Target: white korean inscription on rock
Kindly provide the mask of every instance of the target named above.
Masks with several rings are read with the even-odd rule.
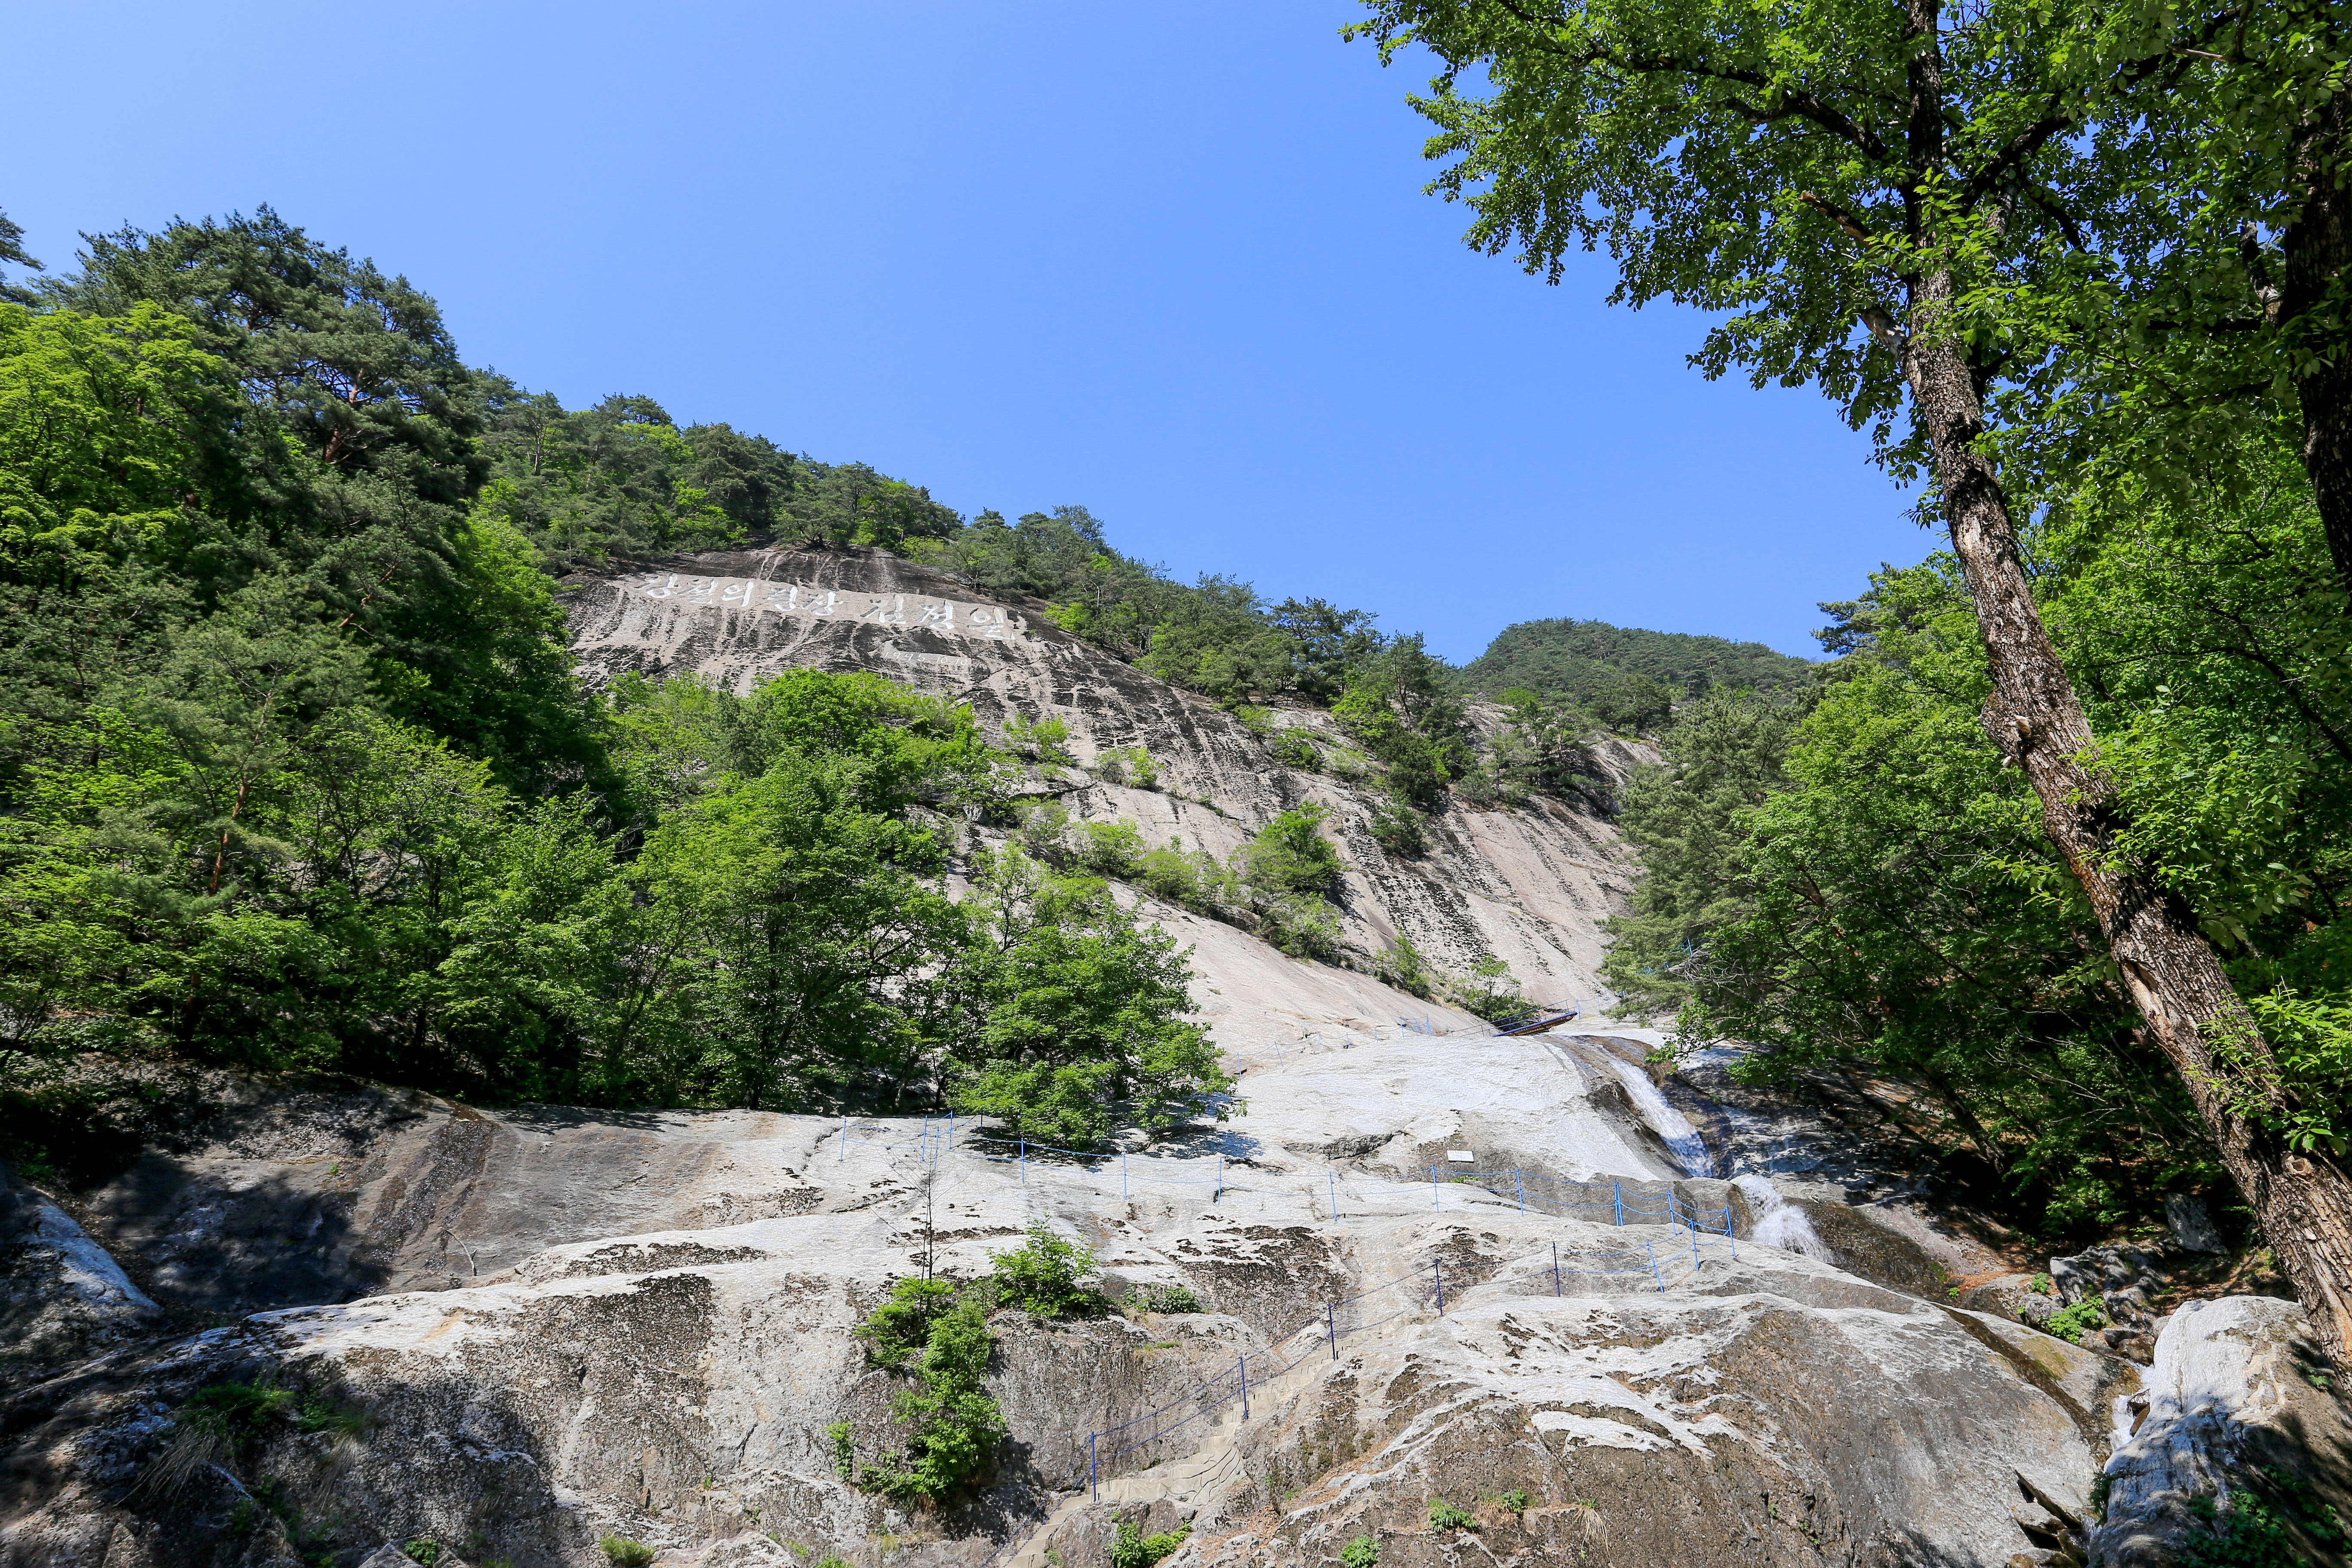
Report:
[[[902,593],[875,594],[842,591],[761,580],[657,572],[629,582],[624,589],[630,596],[701,607],[803,616],[820,619],[844,619],[894,627],[921,626],[996,640],[1006,640],[1020,636],[1025,628],[1021,617],[993,606],[931,599]]]

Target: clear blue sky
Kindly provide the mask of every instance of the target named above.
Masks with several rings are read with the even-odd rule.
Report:
[[[1087,504],[1118,546],[1182,574],[1223,570],[1276,596],[1317,595],[1369,609],[1459,661],[1511,621],[1560,615],[1753,639],[1809,655],[1815,600],[1850,597],[1881,560],[1916,561],[1932,544],[1818,394],[1707,382],[1684,363],[1702,328],[1692,314],[1607,309],[1608,266],[1591,258],[1556,289],[1460,244],[1466,212],[1423,195],[1423,124],[1402,101],[1425,75],[1336,37],[1357,12],[1342,0],[1173,5],[920,3],[339,6],[216,3],[28,8],[10,25],[18,58],[0,201],[53,270],[71,263],[76,232],[270,204],[320,237],[373,257],[437,296],[467,356],[577,405],[615,391],[653,395],[682,422],[724,419],[826,460],[866,459],[966,512]]]

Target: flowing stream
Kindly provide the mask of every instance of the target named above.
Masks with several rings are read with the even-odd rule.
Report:
[[[1752,1222],[1748,1239],[1761,1245],[1798,1253],[1834,1267],[1836,1260],[1831,1248],[1822,1240],[1804,1210],[1782,1198],[1769,1178],[1754,1173],[1734,1177],[1733,1184],[1746,1197]]]
[[[1713,1159],[1694,1125],[1665,1098],[1642,1068],[1612,1053],[1604,1053],[1647,1123],[1665,1141],[1689,1177],[1704,1178],[1715,1175]]]

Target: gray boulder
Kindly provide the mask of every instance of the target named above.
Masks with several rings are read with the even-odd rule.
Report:
[[[2166,1194],[2163,1201],[2168,1224],[2176,1244],[2187,1251],[2208,1254],[2223,1254],[2227,1247],[2202,1199],[2193,1194],[2175,1192]]]
[[[2052,1258],[2049,1271],[2058,1292],[2068,1306],[2088,1299],[2099,1300],[2116,1323],[2144,1328],[2155,1319],[2153,1295],[2162,1289],[2166,1278],[2161,1254],[2128,1244],[2113,1244],[2093,1247],[2074,1256]]]
[[[2252,1554],[2253,1543],[2231,1535],[2251,1529],[2251,1510],[2219,1499],[2252,1493],[2284,1528],[2302,1560],[2321,1563],[2343,1561],[2303,1528],[2332,1508],[2352,1519],[2352,1416],[2313,1380],[2321,1363],[2304,1311],[2297,1304],[2257,1296],[2189,1303],[2166,1321],[2143,1391],[2123,1402],[2133,1429],[2105,1467],[2106,1507],[2091,1532],[2092,1559],[2105,1568],[2154,1568],[2173,1562],[2181,1547],[2200,1538],[2215,1552],[2227,1542]],[[2214,1515],[2200,1519],[2200,1503]]]

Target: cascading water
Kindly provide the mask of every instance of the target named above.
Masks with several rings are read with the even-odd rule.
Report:
[[[1689,1177],[1705,1178],[1714,1176],[1714,1162],[1696,1129],[1663,1094],[1639,1067],[1610,1053],[1607,1058],[1647,1123],[1665,1141]]]
[[[1760,1245],[1799,1253],[1821,1262],[1835,1265],[1834,1255],[1814,1230],[1805,1211],[1783,1198],[1767,1177],[1752,1173],[1733,1178],[1733,1184],[1746,1197],[1751,1223],[1748,1239]]]

